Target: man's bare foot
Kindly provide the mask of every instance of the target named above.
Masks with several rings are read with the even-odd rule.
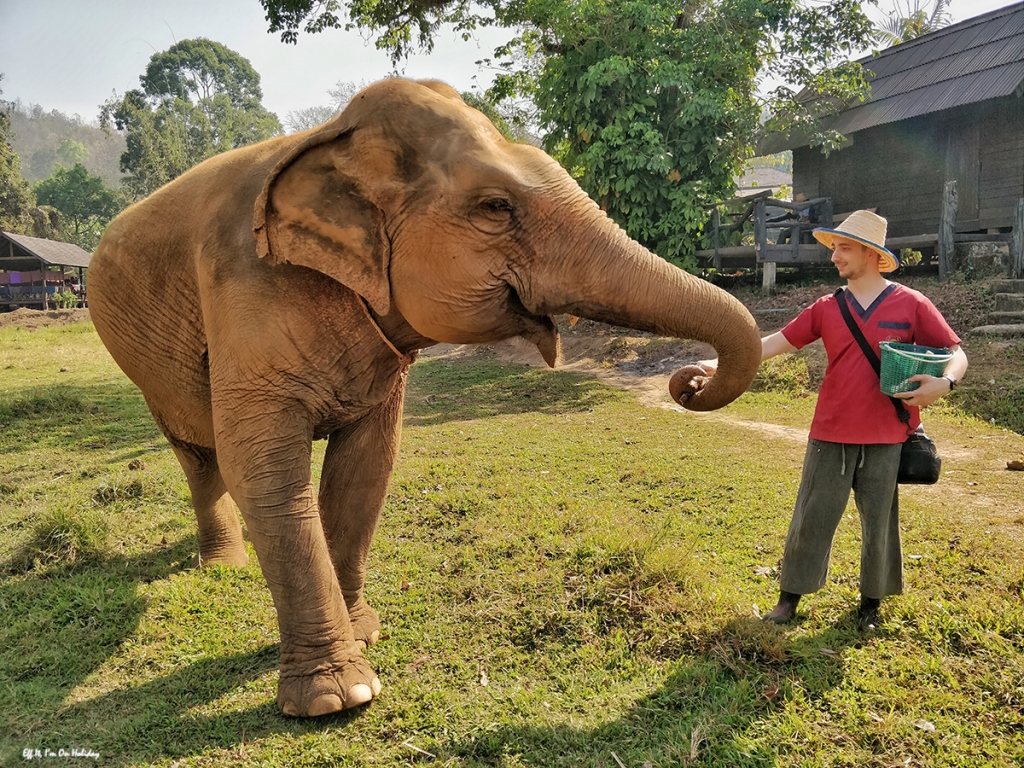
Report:
[[[768,621],[777,624],[784,624],[790,622],[795,616],[797,606],[801,596],[797,594],[781,591],[778,603],[776,607],[762,617],[762,621]]]

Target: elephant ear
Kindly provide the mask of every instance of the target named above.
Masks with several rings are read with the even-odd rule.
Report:
[[[254,217],[254,230],[258,256],[274,264],[289,263],[314,269],[350,288],[366,299],[377,314],[386,315],[390,309],[390,290],[388,274],[390,255],[384,230],[384,214],[372,199],[369,187],[351,151],[353,129],[334,122],[302,140],[279,162],[268,177],[256,202]]]

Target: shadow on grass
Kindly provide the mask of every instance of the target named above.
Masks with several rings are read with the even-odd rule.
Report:
[[[268,700],[258,706],[216,715],[197,715],[192,710],[204,706],[278,668],[279,648],[276,644],[251,652],[202,659],[172,673],[142,684],[121,688],[85,701],[58,708],[49,719],[49,726],[32,731],[32,743],[24,746],[77,744],[99,754],[103,765],[128,765],[140,762],[191,756],[210,749],[231,749],[270,733],[308,730],[304,722],[286,718],[280,714],[275,701]],[[359,715],[358,711],[332,717],[317,725],[336,725]]]
[[[626,396],[593,379],[575,374],[483,359],[451,361],[442,359],[420,360],[413,366],[405,406],[405,424],[413,426],[437,425],[447,422],[525,413],[561,413],[587,411],[605,402]]]
[[[54,712],[47,727],[32,730],[31,743],[13,745],[19,755],[22,748],[40,745],[65,745],[71,742],[99,754],[103,765],[129,765],[144,762],[193,757],[209,750],[243,750],[247,743],[275,734],[285,734],[301,738],[304,734],[337,731],[367,713],[368,708],[362,707],[314,719],[291,718],[281,715],[272,696],[257,705],[211,714],[195,712],[269,673],[276,675],[279,664],[279,644],[273,644],[255,651],[204,658],[174,672],[142,684],[121,688],[85,701],[61,707]],[[288,755],[284,755],[281,765],[291,764]],[[231,764],[244,764],[244,760],[234,760]],[[296,750],[302,749],[297,739]]]
[[[779,629],[752,618],[735,619],[710,637],[698,639],[701,650],[676,663],[670,675],[655,692],[634,702],[624,715],[589,730],[563,724],[515,726],[481,730],[462,742],[427,745],[444,757],[459,757],[463,766],[533,765],[556,766],[598,765],[723,766],[774,766],[779,764],[779,751],[750,737],[753,725],[781,710],[795,687],[804,695],[818,698],[843,682],[843,650],[861,641],[846,616],[838,626],[816,635],[792,638]]]
[[[119,461],[138,455],[140,444],[163,438],[139,390],[128,381],[98,385],[61,384],[52,386],[16,388],[7,392],[8,396],[0,408],[0,454],[15,454],[31,449],[46,448],[65,451],[70,444],[88,449],[103,449],[113,445],[126,445],[126,451],[114,460]]]
[[[162,579],[182,569],[197,546],[197,537],[191,536],[171,547],[136,558],[115,557],[90,564],[49,569],[6,578],[0,585],[0,606],[3,610],[3,621],[0,625],[0,678],[6,682],[0,688],[0,711],[5,712],[0,729],[0,761],[7,765],[14,763],[5,752],[34,745],[16,743],[19,738],[30,732],[35,735],[38,725],[61,708],[61,702],[99,667],[135,632],[147,605],[137,588],[139,584]]]

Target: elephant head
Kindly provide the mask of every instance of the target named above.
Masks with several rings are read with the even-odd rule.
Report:
[[[484,115],[466,105],[454,90],[440,83],[388,79],[362,90],[338,118],[301,136],[269,176],[256,204],[254,224],[258,254],[273,263],[287,262],[318,270],[357,292],[379,316],[399,316],[421,336],[434,342],[489,343],[519,335],[535,343],[549,366],[559,361],[559,337],[552,315],[566,313],[616,325],[709,343],[719,352],[719,373],[685,403],[689,409],[708,410],[725,405],[747,389],[760,361],[760,338],[751,315],[729,294],[670,265],[629,238],[552,158],[533,146],[506,141]]]

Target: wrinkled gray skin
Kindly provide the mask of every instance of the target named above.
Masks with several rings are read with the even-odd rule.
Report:
[[[110,353],[141,391],[187,475],[198,520],[200,562],[240,565],[248,561],[234,501],[243,517],[276,606],[281,638],[278,703],[284,714],[313,717],[366,703],[381,687],[362,650],[379,638],[379,620],[362,596],[368,551],[398,447],[405,383],[414,351],[439,342],[484,344],[519,335],[535,343],[550,366],[560,357],[554,314],[567,313],[635,329],[706,341],[719,352],[719,372],[685,404],[701,411],[724,406],[747,388],[760,361],[760,338],[749,314],[727,294],[655,257],[625,235],[551,158],[533,147],[506,142],[487,120],[444,84],[391,79],[366,88],[334,121],[305,133],[271,140],[212,158],[124,212],[107,228],[88,275],[90,307],[95,326]],[[311,483],[311,441],[329,439],[319,492]]]

